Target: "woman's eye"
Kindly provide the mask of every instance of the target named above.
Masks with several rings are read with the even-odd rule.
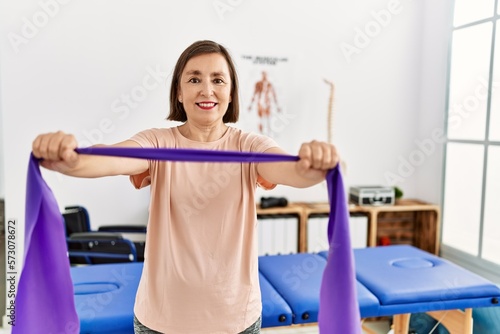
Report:
[[[221,79],[214,79],[214,83],[218,84],[222,84],[225,82]]]
[[[187,82],[194,83],[198,83],[201,81],[197,78],[192,78]]]

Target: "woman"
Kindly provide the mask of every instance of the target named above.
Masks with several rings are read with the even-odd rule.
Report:
[[[134,326],[136,333],[259,333],[262,310],[258,275],[257,228],[255,194],[256,184],[268,190],[280,184],[296,187],[308,187],[323,181],[327,171],[338,164],[338,157],[334,146],[316,141],[303,144],[299,151],[300,161],[294,162],[229,164],[169,162],[84,155],[78,155],[74,150],[77,146],[74,136],[58,132],[38,136],[33,143],[33,152],[36,157],[44,159],[41,164],[46,168],[77,177],[96,177],[127,174],[136,188],[151,185],[151,198],[144,267],[136,298]],[[136,147],[178,148],[276,153],[285,153],[274,141],[261,135],[247,133],[226,125],[237,121],[239,113],[238,82],[234,64],[228,52],[223,46],[211,41],[198,41],[187,48],[181,55],[174,70],[170,95],[170,113],[167,119],[184,122],[178,127],[145,130],[127,140],[110,146]]]

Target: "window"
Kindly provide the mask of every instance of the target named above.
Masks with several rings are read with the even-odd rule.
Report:
[[[473,269],[499,282],[500,262],[500,30],[500,9],[497,0],[455,0],[449,73],[447,122],[444,170],[442,247],[442,255]]]
[[[473,22],[492,17],[494,12],[495,0],[455,0],[454,18],[453,22],[455,27],[457,27]]]

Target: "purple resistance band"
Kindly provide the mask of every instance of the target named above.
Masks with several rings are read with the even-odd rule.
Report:
[[[28,171],[26,201],[25,254],[24,266],[20,277],[15,312],[16,320],[12,334],[54,333],[79,334],[79,320],[76,312],[62,215],[52,192],[43,179],[39,167],[39,161],[31,154]],[[330,214],[328,228],[329,252],[327,264],[323,275],[320,293],[319,324],[320,334],[361,334],[360,314],[357,297],[353,255],[350,243],[349,226],[349,216],[343,183],[339,166],[328,172],[326,176],[330,203]],[[178,149],[120,148],[99,147],[95,148],[82,148],[75,150],[81,154],[115,156],[156,160],[202,162],[236,162],[241,163],[291,161],[299,160],[298,156],[247,152],[195,150]]]

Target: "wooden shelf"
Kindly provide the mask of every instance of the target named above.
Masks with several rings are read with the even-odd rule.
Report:
[[[399,200],[395,205],[381,206],[354,206],[350,207],[350,212],[366,214],[368,219],[369,233],[369,238],[368,245],[373,246],[378,245],[379,238],[384,237],[388,237],[391,242],[396,244],[400,243],[413,245],[436,255],[439,253],[439,240],[440,208],[436,205],[416,200]]]
[[[395,205],[369,206],[349,205],[349,210],[351,214],[365,215],[368,220],[368,236],[367,245],[371,247],[379,245],[379,239],[383,237],[388,238],[392,244],[410,244],[437,255],[439,251],[439,240],[440,208],[436,205],[413,199],[396,200]],[[317,215],[329,215],[329,204],[324,202],[318,203],[296,202],[290,204],[286,207],[263,209],[257,208],[257,215],[281,215],[290,214],[295,215],[299,218],[298,236],[299,252],[307,252],[307,223],[310,216]]]
[[[303,212],[303,208],[302,205],[295,203],[290,203],[288,206],[284,207],[277,207],[262,209],[259,204],[258,206],[257,204],[257,215],[275,215],[292,214],[300,216]]]

